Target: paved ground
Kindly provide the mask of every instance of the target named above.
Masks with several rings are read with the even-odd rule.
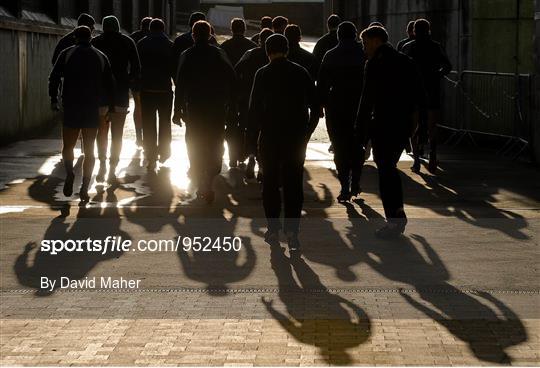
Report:
[[[230,364],[263,365],[389,364],[466,365],[497,364],[540,365],[539,278],[540,174],[537,168],[484,153],[473,153],[444,147],[439,176],[411,174],[408,156],[400,162],[410,223],[403,239],[389,243],[374,239],[373,232],[382,222],[382,210],[378,196],[376,170],[371,160],[366,164],[361,199],[345,206],[335,202],[338,188],[322,130],[317,132],[316,140],[310,144],[305,174],[305,207],[301,239],[304,248],[302,258],[292,258],[283,247],[270,247],[263,242],[264,223],[259,184],[244,181],[243,172],[224,166],[222,176],[216,180],[217,200],[211,207],[191,202],[182,129],[174,127],[174,155],[156,175],[149,175],[144,169],[128,122],[119,174],[123,184],[115,190],[103,185],[93,185],[90,203],[81,207],[75,197],[68,199],[61,194],[63,169],[59,162],[60,142],[55,131],[42,139],[23,142],[0,149],[0,203],[1,365],[102,365]],[[38,249],[42,239],[103,239],[110,235],[132,240],[175,240],[180,236],[240,236],[241,250],[201,252],[178,250],[154,252],[131,249],[100,254],[85,252],[51,255]],[[63,275],[77,281],[106,277],[140,280],[139,289],[42,289],[39,284],[43,275],[58,282]]]

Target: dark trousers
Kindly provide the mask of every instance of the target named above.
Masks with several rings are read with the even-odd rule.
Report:
[[[331,137],[332,137],[331,141],[334,151],[334,162],[336,166],[337,175],[340,182],[342,191],[348,192],[351,190],[358,190],[363,166],[365,153],[363,148],[355,142],[354,133],[352,130],[346,131],[333,130]]]
[[[198,186],[198,191],[202,194],[211,191],[214,178],[221,172],[224,149],[224,119],[210,122],[203,120],[199,120],[196,118],[190,118],[186,125],[186,143],[189,148],[190,171],[192,177]]]
[[[300,139],[296,142],[281,144],[276,140],[269,142],[265,142],[263,137],[260,142],[259,149],[259,155],[264,174],[263,179],[263,204],[268,224],[269,231],[277,231],[281,229],[280,218],[282,203],[280,191],[281,186],[283,195],[284,219],[283,229],[287,233],[292,233],[297,234],[299,230],[300,218],[304,199],[303,188],[303,171],[306,149],[306,144]]]
[[[150,161],[155,161],[160,155],[160,160],[163,161],[170,157],[171,129],[172,92],[151,92],[141,91],[141,107],[143,126],[143,144],[146,158]],[[156,125],[157,121],[156,112],[159,117],[159,131]]]
[[[228,124],[225,136],[228,148],[229,156],[229,160],[233,162],[242,161],[244,160],[244,133],[240,126],[236,124]]]
[[[406,139],[399,141],[393,141],[388,137],[372,137],[372,147],[374,156],[374,160],[377,166],[379,175],[379,186],[380,194],[387,221],[392,222],[404,226],[407,220],[404,210],[402,185],[399,172],[397,168],[397,164],[406,144]]]

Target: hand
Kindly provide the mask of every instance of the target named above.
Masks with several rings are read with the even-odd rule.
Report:
[[[51,110],[55,112],[61,111],[60,110],[58,102],[55,102],[51,101]]]
[[[181,127],[182,127],[182,123],[181,119],[182,117],[180,113],[176,112],[175,112],[172,119],[172,122],[177,125]]]

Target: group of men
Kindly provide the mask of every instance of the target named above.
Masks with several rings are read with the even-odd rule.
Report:
[[[337,201],[345,202],[360,193],[360,180],[366,145],[370,140],[379,174],[380,193],[388,223],[376,233],[382,238],[393,238],[403,233],[407,221],[403,206],[403,196],[397,164],[402,153],[413,137],[413,151],[418,163],[423,139],[418,127],[429,127],[431,145],[434,158],[434,131],[440,79],[451,67],[439,44],[431,40],[428,20],[420,19],[413,23],[411,39],[402,46],[406,55],[393,48],[388,41],[388,35],[381,23],[372,24],[358,35],[356,26],[333,15],[328,18],[328,33],[318,41],[312,54],[300,46],[301,29],[282,16],[261,18],[261,31],[249,39],[245,37],[246,25],[243,19],[233,19],[231,25],[232,37],[220,45],[203,13],[197,12],[191,15],[189,22],[190,29],[172,42],[165,33],[165,23],[160,19],[143,18],[140,29],[129,37],[121,34],[118,21],[113,15],[103,18],[103,34],[91,38],[95,20],[87,14],[80,15],[76,29],[61,39],[54,53],[49,91],[53,108],[58,109],[58,90],[62,85],[62,104],[64,112],[62,157],[66,171],[64,194],[71,197],[73,190],[73,150],[78,137],[82,136],[84,154],[83,177],[80,193],[81,200],[88,200],[88,189],[94,166],[94,148],[96,137],[100,166],[96,180],[103,181],[107,170],[107,137],[110,129],[112,139],[107,181],[112,185],[117,183],[115,172],[122,144],[122,134],[131,92],[135,102],[134,118],[138,144],[142,144],[149,173],[155,170],[157,161],[164,162],[170,157],[171,122],[186,126],[185,139],[190,166],[189,175],[198,187],[197,197],[209,203],[215,201],[211,182],[221,171],[225,140],[228,144],[230,167],[237,167],[247,160],[246,178],[255,178],[255,163],[259,164],[258,180],[262,182],[263,204],[268,223],[266,242],[278,242],[281,229],[286,235],[290,250],[299,250],[298,230],[303,202],[303,171],[307,144],[321,117],[325,116],[341,190]],[[420,170],[415,159],[414,171]],[[282,197],[284,217],[281,221]]]

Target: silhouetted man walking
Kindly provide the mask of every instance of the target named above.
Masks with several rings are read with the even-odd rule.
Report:
[[[271,29],[272,27],[272,18],[268,16],[263,16],[261,19],[260,25],[260,29],[261,31],[265,29],[266,28]],[[257,33],[251,37],[251,41],[253,41],[256,45],[260,44],[260,33],[261,32]]]
[[[220,47],[224,50],[230,62],[234,66],[248,50],[255,48],[257,45],[244,36],[246,28],[244,20],[239,18],[234,18],[231,22],[231,27],[232,37],[224,42]],[[239,161],[243,161],[244,157],[244,134],[237,117],[232,121],[228,122],[226,136],[229,152],[229,167],[237,167]]]
[[[148,169],[154,171],[157,159],[163,163],[170,157],[171,128],[172,92],[172,81],[174,60],[172,50],[173,45],[164,32],[166,24],[160,19],[153,19],[150,25],[150,35],[141,40],[137,45],[141,63],[141,100],[143,127],[143,139],[144,151]],[[159,114],[159,135],[156,125],[156,114]]]
[[[257,153],[257,143],[259,131],[252,127],[248,131],[248,113],[249,99],[255,75],[258,69],[269,63],[269,61],[266,53],[265,46],[266,39],[274,33],[269,29],[265,29],[260,32],[259,42],[259,46],[246,52],[239,62],[235,65],[235,69],[238,80],[238,108],[240,129],[244,131],[245,136],[245,150],[249,157],[246,172],[246,178],[251,179],[255,178],[254,167],[255,169],[255,157]],[[262,170],[260,166],[257,177],[259,181],[262,180]]]
[[[339,203],[346,201],[360,193],[360,180],[364,158],[364,152],[361,146],[357,145],[354,139],[354,129],[362,87],[363,73],[366,59],[361,45],[357,40],[357,30],[352,22],[344,22],[339,25],[337,33],[339,42],[336,47],[328,51],[324,57],[320,68],[317,86],[320,100],[326,110],[326,117],[329,136],[334,149],[334,160],[341,189],[338,199]]]
[[[287,27],[288,23],[288,18],[287,18],[283,16],[277,16],[272,19],[272,28],[274,33],[278,33],[283,35],[286,27]]]
[[[91,35],[91,29],[85,26],[79,26],[73,32],[77,44],[60,52],[49,78],[49,94],[53,110],[58,110],[58,92],[62,78],[62,102],[64,114],[62,133],[63,140],[62,157],[66,172],[66,178],[63,189],[64,196],[69,197],[73,194],[74,171],[73,173],[74,148],[80,133],[82,133],[84,155],[82,183],[79,194],[81,201],[89,201],[88,191],[95,161],[94,153],[95,141],[100,117],[106,114],[108,108],[114,97],[114,80],[108,59],[103,53],[90,45]]]
[[[407,38],[405,38],[399,41],[396,47],[397,51],[403,52],[403,47],[409,42],[413,40],[414,40],[414,27],[415,21],[411,21],[407,24],[407,28],[406,30],[407,34]]]
[[[432,40],[431,36],[430,23],[424,19],[420,19],[414,22],[414,29],[415,39],[408,43],[403,48],[403,52],[413,59],[417,65],[420,73],[427,96],[427,114],[422,114],[418,129],[413,139],[413,152],[415,161],[412,170],[415,172],[420,172],[420,157],[422,152],[422,148],[429,137],[430,149],[428,169],[431,173],[436,173],[437,167],[437,125],[440,121],[441,97],[441,91],[440,89],[441,79],[451,71],[452,66],[445,52],[439,43]]]
[[[337,30],[341,20],[339,16],[335,14],[333,14],[328,17],[327,22],[327,26],[328,32],[317,41],[315,45],[313,50],[313,54],[316,60],[316,67],[317,73],[321,63],[326,52],[337,46],[338,42],[337,35]]]
[[[210,24],[205,21],[197,21],[193,27],[192,34],[195,42],[194,46],[185,51],[180,58],[175,93],[175,123],[180,123],[181,117],[186,123],[186,142],[191,152],[190,157],[190,171],[198,186],[197,196],[209,203],[214,202],[214,193],[212,189],[213,178],[220,173],[222,164],[224,133],[228,110],[234,103],[233,97],[235,78],[234,70],[224,51],[210,44],[211,32]]]
[[[379,187],[387,224],[376,232],[377,236],[383,238],[394,238],[403,233],[407,222],[403,204],[403,193],[397,164],[413,129],[416,112],[422,103],[421,81],[413,61],[405,55],[397,51],[388,44],[388,35],[385,29],[379,26],[371,26],[362,32],[361,36],[368,59],[365,69],[363,89],[356,124],[356,134],[359,144],[363,144],[371,139],[374,158],[379,174]]]
[[[263,185],[263,203],[268,225],[268,230],[265,236],[266,241],[272,244],[279,241],[281,202],[280,186],[282,188],[284,207],[284,231],[287,236],[289,249],[293,251],[298,250],[300,245],[298,238],[299,225],[303,201],[303,168],[307,143],[318,122],[319,114],[314,83],[306,69],[287,60],[288,44],[287,40],[283,35],[275,34],[266,39],[266,50],[271,63],[257,70],[250,99],[250,125],[260,128],[259,153],[264,172]]]
[[[205,14],[201,12],[195,12],[190,15],[188,24],[190,29],[186,32],[178,36],[174,41],[173,51],[175,60],[174,69],[176,71],[178,67],[178,63],[180,56],[184,51],[193,46],[194,42],[192,34],[192,28],[194,24],[198,21],[202,20],[206,20]],[[211,34],[210,44],[217,45],[217,41],[215,37]]]
[[[140,25],[140,29],[130,34],[130,36],[133,40],[136,44],[137,43],[142,39],[150,34],[150,24],[153,18],[151,17],[145,17],[141,20]]]
[[[296,63],[304,67],[310,74],[313,80],[317,78],[316,62],[314,55],[310,52],[304,49],[300,46],[300,42],[302,38],[301,30],[299,26],[294,24],[291,24],[286,27],[284,34],[288,41],[289,45],[288,60]]]
[[[61,38],[58,43],[54,50],[52,58],[53,67],[56,62],[58,57],[61,52],[69,47],[76,45],[76,40],[75,29]],[[85,13],[81,13],[77,20],[77,26],[86,26],[92,31],[94,30],[95,20],[91,15]]]
[[[97,136],[98,148],[98,157],[100,161],[100,168],[96,180],[102,181],[106,172],[106,163],[108,144],[108,133],[110,127],[112,140],[110,153],[108,182],[116,185],[116,176],[115,172],[119,161],[122,144],[124,125],[129,106],[129,88],[137,92],[140,75],[140,63],[136,45],[131,38],[120,33],[120,26],[118,20],[115,16],[106,16],[102,21],[104,33],[92,39],[93,46],[100,50],[108,57],[116,83],[114,100],[109,108],[108,117],[102,118]]]
[[[134,107],[133,118],[135,127],[136,137],[136,145],[141,148],[143,144],[142,131],[142,117],[140,97],[140,92],[139,88],[133,88],[131,89],[134,101]],[[141,20],[140,29],[132,33],[130,36],[136,44],[145,37],[150,34],[150,24],[153,18],[151,17],[146,17]]]

